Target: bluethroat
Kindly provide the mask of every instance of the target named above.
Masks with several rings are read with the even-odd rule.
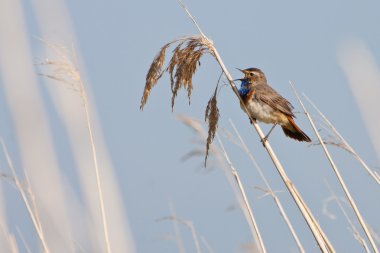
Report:
[[[244,70],[238,69],[245,74],[244,78],[236,79],[241,81],[241,88],[239,89],[239,93],[242,100],[241,107],[245,111],[244,106],[246,107],[251,117],[256,120],[269,124],[273,124],[273,126],[262,141],[265,142],[271,132],[277,124],[281,126],[286,136],[299,141],[311,142],[311,139],[298,127],[294,121],[295,116],[292,111],[293,107],[289,101],[284,98],[277,92],[273,88],[268,85],[265,74],[259,68],[249,68]]]

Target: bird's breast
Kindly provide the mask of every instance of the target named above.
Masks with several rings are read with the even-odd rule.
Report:
[[[286,116],[287,115],[285,115],[279,111],[272,108],[272,107],[265,103],[255,98],[254,94],[252,94],[251,98],[246,100],[243,99],[244,103],[248,110],[248,111],[252,117],[262,122],[270,124],[274,124],[277,123],[283,125],[281,124],[286,124],[288,120]],[[242,105],[243,111],[244,109]]]

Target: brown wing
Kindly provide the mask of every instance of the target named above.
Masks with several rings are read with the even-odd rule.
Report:
[[[292,117],[296,117],[295,116],[292,111],[293,107],[289,101],[284,98],[272,88],[269,85],[265,84],[257,84],[255,87],[255,95],[256,99],[260,100],[268,105],[274,109]]]

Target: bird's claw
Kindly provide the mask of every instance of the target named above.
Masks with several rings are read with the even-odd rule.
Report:
[[[265,146],[266,141],[267,143],[267,137],[265,137],[260,140],[263,146],[264,148]]]
[[[256,124],[256,119],[254,118],[249,117],[250,123],[251,124],[253,124],[254,121]]]

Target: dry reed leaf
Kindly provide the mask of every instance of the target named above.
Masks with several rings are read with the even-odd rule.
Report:
[[[193,87],[192,79],[197,69],[197,65],[200,65],[200,59],[204,54],[209,53],[215,58],[214,48],[212,42],[202,36],[196,35],[179,38],[164,45],[154,59],[151,65],[146,78],[146,83],[143,95],[141,99],[140,109],[142,110],[146,103],[151,90],[157,82],[164,72],[163,67],[167,48],[173,44],[178,42],[178,43],[171,53],[173,53],[168,65],[165,70],[170,74],[172,96],[171,101],[172,111],[174,107],[175,99],[179,90],[182,88],[187,90],[188,99],[190,104]],[[207,121],[209,126],[206,147],[205,167],[207,162],[210,146],[215,136],[219,117],[219,110],[217,106],[217,86],[213,95],[209,101],[205,113],[205,121]]]
[[[205,168],[207,164],[208,152],[209,154],[210,145],[212,142],[215,136],[216,131],[218,126],[219,114],[219,110],[217,106],[217,90],[217,86],[213,95],[210,99],[207,105],[205,113],[205,121],[208,122],[208,135],[206,145],[205,164],[204,162]]]
[[[179,52],[182,46],[185,42],[185,40],[184,40],[180,42],[172,52],[173,52],[173,55],[166,70],[170,75],[171,87],[172,93],[174,89],[173,85],[174,87],[175,80],[174,82],[174,77],[173,73],[175,73],[174,71],[176,67],[179,62]]]
[[[151,90],[157,82],[160,77],[162,76],[163,72],[162,68],[164,64],[166,52],[166,50],[171,44],[175,42],[176,41],[171,41],[163,46],[160,50],[159,52],[154,59],[147,74],[146,79],[146,83],[141,101],[140,108],[142,111],[148,99]]]
[[[191,94],[193,87],[192,78],[195,73],[201,57],[208,52],[208,45],[204,43],[203,37],[195,36],[187,38],[180,43],[173,51],[173,55],[170,61],[169,65],[167,69],[170,75],[172,94],[172,110],[173,110],[176,97],[179,89],[183,88],[187,89],[189,102],[190,105]]]
[[[179,90],[183,88],[187,90],[188,99],[190,104],[191,95],[193,87],[192,78],[197,69],[197,64],[200,65],[200,58],[206,53],[210,53],[214,56],[212,43],[201,36],[195,35],[197,36],[186,36],[170,42],[164,45],[154,59],[146,77],[146,83],[141,101],[140,108],[142,110],[148,99],[151,90],[161,77],[164,71],[168,72],[170,76],[172,95],[171,102],[172,100],[172,111],[174,106],[175,100]],[[173,44],[178,43],[172,52],[173,54],[166,69],[164,70],[163,69],[167,48]]]

